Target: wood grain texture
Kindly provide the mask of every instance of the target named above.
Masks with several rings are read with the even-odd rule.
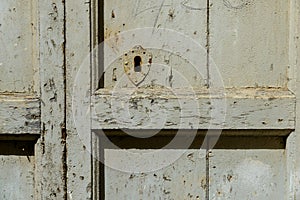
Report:
[[[93,129],[157,129],[295,129],[295,97],[291,92],[274,89],[249,89],[228,89],[221,93],[206,90],[198,91],[192,94],[183,90],[172,91],[155,89],[146,89],[128,90],[124,89],[120,91],[99,90],[93,98],[92,121],[92,125]]]
[[[37,98],[25,95],[19,94],[9,94],[7,95],[0,95],[0,133],[3,134],[40,134],[40,102]]]

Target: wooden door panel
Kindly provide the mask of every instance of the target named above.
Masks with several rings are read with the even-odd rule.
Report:
[[[225,87],[281,87],[286,88],[288,81],[289,51],[289,1],[275,0],[249,0],[243,1],[223,0],[212,0],[210,8],[210,57],[215,63],[223,79]]]
[[[0,4],[0,43],[1,47],[0,58],[0,137],[3,142],[15,142],[19,140],[35,139],[31,146],[34,150],[30,156],[24,155],[16,155],[14,151],[10,151],[4,146],[0,148],[2,152],[6,152],[5,156],[1,158],[1,179],[7,180],[0,183],[0,190],[6,187],[5,191],[0,191],[0,199],[50,199],[55,198],[64,199],[66,195],[66,160],[65,145],[66,141],[65,96],[65,31],[65,17],[64,12],[65,2],[41,0],[26,0],[22,1],[12,0],[2,0]]]
[[[22,1],[14,0],[2,0],[0,3],[0,43],[1,47],[0,56],[0,92],[28,92],[32,93],[38,90],[39,81],[37,78],[39,73],[38,66],[38,40],[37,35],[38,31],[37,20],[38,19],[37,12],[37,2],[33,0],[26,0]]]
[[[35,163],[34,148],[35,142],[37,138],[32,136],[25,138],[13,136],[1,136],[0,139],[0,199],[6,200],[19,199],[34,199],[35,189]]]
[[[18,1],[16,0],[4,0],[0,2],[0,43],[1,47],[0,54],[0,146],[0,199],[6,200],[15,199],[36,199],[35,193],[36,189],[35,185],[36,177],[35,169],[36,163],[34,148],[41,131],[41,112],[40,108],[39,75],[38,56],[39,52],[38,43],[38,16],[37,1],[33,0]]]
[[[23,199],[29,200],[34,198],[34,163],[35,161],[34,156],[16,156],[12,155],[2,156],[0,154],[0,181],[1,179],[0,188],[0,197],[2,200]]]
[[[112,199],[205,199],[206,183],[206,155],[204,150],[149,150],[105,150],[105,199],[109,200]]]
[[[152,1],[144,0],[138,1],[132,0],[128,1],[114,0],[108,0],[103,2],[104,18],[104,38],[106,46],[104,52],[104,88],[114,88],[135,87],[131,80],[125,74],[124,65],[126,65],[125,57],[132,53],[134,58],[137,54],[133,47],[140,46],[146,54],[151,54],[151,65],[150,70],[141,84],[145,86],[150,85],[160,85],[177,88],[184,87],[203,87],[207,84],[206,39],[206,23],[207,19],[206,6],[206,0],[189,2],[185,2],[178,0],[172,1],[168,0],[158,1]],[[145,64],[149,61],[142,60],[142,64]]]
[[[251,200],[262,199],[266,200],[279,199],[285,199],[287,183],[286,180],[286,159],[285,150],[213,150],[209,156],[209,172],[210,176],[209,193],[210,199],[214,200],[235,199],[247,199]]]
[[[66,4],[67,12],[67,36],[69,40],[66,57],[67,65],[71,67],[67,71],[67,96],[72,97],[73,83],[80,88],[93,88],[82,95],[84,96],[93,95],[91,99],[91,124],[93,130],[105,129],[108,133],[130,128],[138,130],[147,129],[177,130],[182,129],[225,129],[231,138],[222,138],[212,153],[206,168],[206,177],[210,183],[206,199],[240,198],[261,199],[284,199],[283,195],[287,193],[285,189],[290,183],[286,181],[289,177],[285,173],[287,162],[284,148],[295,148],[294,143],[285,144],[286,139],[296,127],[296,104],[295,89],[296,76],[288,73],[295,71],[297,60],[296,46],[297,36],[296,31],[298,15],[295,1],[234,1],[230,0],[218,1],[120,1],[93,1],[91,13],[86,12],[87,6],[74,1]],[[154,69],[144,81],[151,87],[137,88],[128,78],[124,69],[123,56],[137,46],[150,39],[141,37],[132,41],[122,35],[132,29],[150,27],[150,34],[160,28],[169,28],[192,37],[205,48],[205,52],[198,57],[193,55],[195,59],[205,57],[206,75],[193,83],[196,89],[193,96],[186,95],[186,91],[182,90],[174,94],[159,87],[150,88],[155,84],[154,78],[168,82],[169,74]],[[95,200],[105,194],[108,198],[139,197],[147,199],[144,195],[150,193],[154,178],[147,175],[148,179],[140,175],[130,180],[131,175],[106,167],[105,177],[102,176],[98,158],[93,157],[92,167],[82,164],[78,156],[89,161],[88,146],[83,145],[82,139],[77,137],[72,117],[68,117],[68,124],[71,129],[68,139],[68,188],[71,198],[77,196],[88,198],[91,184]],[[97,91],[102,63],[98,63],[98,58],[93,60],[91,71],[87,70],[85,74],[91,74],[91,82],[82,86],[76,82],[78,69],[91,48],[96,46],[105,38],[111,51],[104,51],[104,87]],[[193,81],[192,71],[184,71],[192,65],[176,57],[169,59],[170,54],[145,47],[146,53],[150,52],[155,56],[156,62],[174,66],[178,71],[186,74],[189,80]],[[219,71],[226,90],[214,91],[214,77]],[[92,143],[91,151],[97,156],[99,152],[98,140],[93,137],[83,139]],[[199,115],[186,115],[181,118],[180,113],[196,111],[194,104],[189,104],[190,99],[195,99],[199,109]],[[211,118],[210,110],[226,115],[225,123],[219,117]],[[260,172],[255,176],[246,173],[254,169],[266,172],[264,181]],[[250,179],[262,183],[255,185],[247,184],[243,181]],[[148,181],[142,195],[138,192],[144,181]],[[182,78],[175,78],[173,86],[180,86]],[[163,196],[167,198],[173,197],[161,191],[156,197]],[[72,110],[70,97],[67,104],[67,110]],[[119,158],[119,155],[111,155],[108,159]],[[181,100],[187,107],[177,106]],[[91,31],[92,41],[85,34]],[[89,122],[84,125],[88,135]],[[162,188],[167,186],[160,182],[157,187]],[[92,18],[92,24],[88,23],[90,13]],[[125,186],[129,185],[131,190],[126,190]],[[104,184],[98,179],[105,178]],[[162,117],[165,111],[167,118]],[[82,37],[80,42],[75,40]],[[210,100],[216,104],[212,106]],[[231,169],[234,176],[230,176]],[[258,150],[263,147],[267,150]],[[135,37],[133,31],[131,37]],[[89,170],[93,170],[92,176]],[[292,175],[293,170],[289,169]],[[233,140],[236,144],[232,145]]]

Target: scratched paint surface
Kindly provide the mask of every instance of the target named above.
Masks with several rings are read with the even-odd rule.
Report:
[[[173,29],[189,36],[195,39],[202,39],[198,42],[204,42],[205,31],[201,27],[206,24],[206,18],[202,16],[206,13],[206,0],[194,1],[184,0],[161,0],[157,1],[153,0],[130,0],[126,1],[118,0],[113,0],[111,1],[107,0],[104,2],[105,38],[108,38],[122,31],[126,31],[131,29],[148,27],[159,28],[166,28]],[[195,16],[198,16],[197,20],[192,20]]]
[[[197,200],[201,200],[205,198],[206,180],[206,159],[204,150],[160,150],[152,155],[153,150],[107,150],[105,152],[105,162],[107,166],[105,168],[105,199],[109,200],[114,199],[167,199],[186,200],[190,199]],[[111,167],[112,166],[118,166],[118,169]],[[152,171],[148,169],[157,169]],[[135,169],[137,173],[133,173]],[[155,167],[160,166],[160,168]]]
[[[0,92],[34,92],[35,88],[35,84],[33,80],[37,73],[37,64],[36,47],[37,43],[36,38],[36,25],[34,9],[35,7],[35,2],[30,0],[18,1],[20,0],[1,0],[0,3],[0,71]]]
[[[104,63],[105,71],[104,86],[107,88],[118,87],[122,88],[127,87],[135,87],[129,77],[125,75],[122,56],[136,46],[141,46],[149,53],[153,55],[150,71],[141,85],[162,85],[175,88],[182,87],[201,87],[205,86],[207,78],[206,53],[206,1],[172,0],[162,0],[158,1],[154,0],[131,0],[127,1],[117,0],[108,0],[104,2],[104,35],[108,47],[105,51]],[[170,40],[169,44],[165,39]],[[173,49],[172,45],[176,46]]]

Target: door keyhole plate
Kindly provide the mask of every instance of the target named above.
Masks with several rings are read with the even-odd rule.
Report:
[[[136,86],[140,85],[145,79],[147,75],[148,75],[151,68],[152,60],[152,54],[140,46],[135,46],[129,51],[123,54],[123,64],[124,70],[126,74],[132,83]]]

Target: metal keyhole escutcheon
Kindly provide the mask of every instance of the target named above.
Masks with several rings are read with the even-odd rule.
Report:
[[[124,70],[126,74],[132,83],[136,86],[140,85],[145,79],[149,73],[151,67],[152,61],[152,54],[140,46],[134,46],[130,51],[123,54],[123,62]]]

